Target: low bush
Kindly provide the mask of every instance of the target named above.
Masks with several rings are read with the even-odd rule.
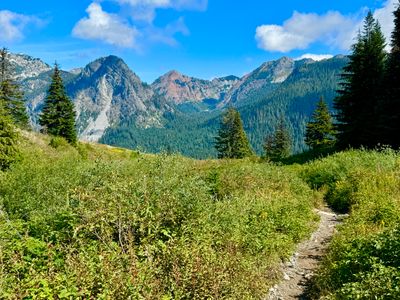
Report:
[[[87,155],[71,146],[60,151],[44,144],[39,145],[26,140],[22,160],[10,171],[0,175],[0,298],[13,299],[258,299],[264,297],[277,278],[279,262],[290,255],[299,241],[307,237],[314,228],[317,220],[313,212],[313,192],[296,174],[268,164],[260,164],[249,160],[237,161],[195,161],[172,155],[150,156],[98,145],[82,145]]]
[[[314,162],[305,166],[302,175],[313,187],[325,188],[327,202],[333,207],[341,211],[348,211],[350,214],[333,240],[328,253],[315,279],[311,293],[312,297],[318,299],[323,296],[327,299],[400,299],[400,233],[399,229],[400,217],[400,156],[395,151],[387,150],[383,152],[353,151],[338,154],[326,159]]]

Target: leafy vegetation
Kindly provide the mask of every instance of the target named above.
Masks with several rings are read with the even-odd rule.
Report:
[[[398,299],[400,295],[399,285],[400,279],[400,233],[399,229],[400,213],[400,155],[392,150],[386,150],[380,153],[361,150],[336,154],[332,156],[305,166],[301,173],[303,177],[313,188],[325,190],[326,194],[326,201],[337,210],[351,213],[334,238],[327,256],[321,264],[322,268],[315,280],[312,292],[313,299],[324,296],[328,299]]]
[[[289,256],[298,242],[307,237],[314,227],[316,219],[312,211],[315,193],[293,172],[268,164],[260,164],[251,160],[233,161],[196,161],[173,155],[153,156],[106,146],[83,144],[73,147],[54,139],[49,147],[50,138],[30,133],[23,133],[22,160],[9,171],[0,173],[0,298],[13,299],[89,298],[112,299],[254,299],[262,298],[279,275],[277,269],[280,260]]]

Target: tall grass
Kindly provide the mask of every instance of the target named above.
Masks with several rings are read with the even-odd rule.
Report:
[[[337,154],[331,157],[311,163],[303,168],[302,177],[314,188],[323,188],[326,192],[326,200],[332,207],[350,214],[339,230],[332,243],[328,254],[314,283],[312,296],[316,298],[325,297],[329,299],[400,299],[400,161],[400,155],[393,151],[388,150],[383,152],[353,151]]]
[[[81,145],[76,149],[58,142],[56,147],[47,146],[50,141],[36,135],[24,141],[23,160],[9,171],[0,174],[0,298],[9,299],[260,299],[268,292],[268,288],[277,280],[277,265],[280,260],[289,256],[298,242],[308,236],[317,221],[313,213],[313,191],[293,172],[271,165],[247,161],[209,161],[201,162],[169,155],[151,156],[104,146]]]

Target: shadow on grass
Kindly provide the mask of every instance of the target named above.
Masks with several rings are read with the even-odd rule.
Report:
[[[284,165],[301,164],[305,164],[312,161],[326,157],[335,153],[337,151],[333,148],[324,148],[326,149],[314,150],[308,150],[301,153],[292,155],[286,158],[285,158],[275,161]]]

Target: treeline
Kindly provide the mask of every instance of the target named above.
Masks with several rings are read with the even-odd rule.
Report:
[[[314,156],[336,150],[342,150],[352,148],[363,148],[372,149],[383,146],[398,149],[400,145],[400,5],[394,12],[395,20],[395,26],[392,36],[390,53],[385,53],[386,43],[379,22],[375,19],[370,11],[365,19],[363,30],[358,34],[357,41],[352,47],[352,53],[349,57],[349,61],[343,70],[338,95],[334,101],[335,115],[331,114],[328,106],[321,96],[311,120],[306,126],[304,140]],[[239,114],[235,109],[231,108],[227,111],[222,119],[215,145],[219,158],[240,158],[253,155],[253,150],[247,148],[248,143]],[[265,158],[276,161],[281,161],[291,155],[293,142],[287,123],[282,114],[275,130],[266,136],[263,146]]]
[[[386,145],[398,149],[400,145],[400,54],[400,7],[394,12],[395,18],[395,28],[392,34],[391,51],[388,55],[385,51],[386,43],[379,24],[370,12],[365,20],[363,31],[358,35],[357,42],[353,45],[349,63],[344,70],[339,95],[335,101],[337,112],[338,126],[337,145],[339,149],[354,148],[374,148],[379,145]]]
[[[18,129],[23,129],[27,130],[31,129],[29,118],[26,110],[24,96],[20,85],[16,82],[7,49],[4,48],[0,50],[0,170],[8,169],[19,158],[18,141]],[[66,94],[60,71],[56,63],[52,76],[52,81],[46,97],[42,113],[40,114],[39,123],[42,126],[41,131],[56,137],[61,137],[67,140],[70,144],[75,145],[77,141],[76,127],[75,122],[75,112],[73,103]]]

